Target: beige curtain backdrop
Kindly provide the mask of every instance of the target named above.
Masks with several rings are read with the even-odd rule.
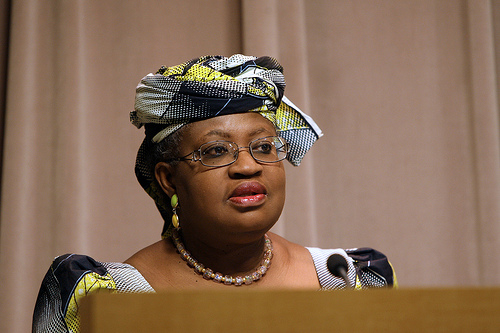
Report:
[[[133,108],[135,86],[146,73],[202,55],[239,53],[276,56],[284,66],[287,79],[287,96],[315,119],[325,133],[298,169],[287,165],[288,184],[286,209],[274,230],[290,240],[308,246],[352,248],[363,246],[375,247],[388,255],[396,269],[401,287],[500,285],[500,187],[498,88],[500,57],[500,0],[358,0],[346,1],[254,0],[182,1],[128,0],[28,0],[11,2],[8,68],[4,82],[7,88],[3,153],[0,234],[0,332],[29,332],[32,312],[39,285],[54,256],[70,252],[89,254],[100,261],[123,261],[134,252],[159,239],[162,222],[153,203],[137,183],[133,171],[135,155],[144,133],[129,124],[128,114]]]

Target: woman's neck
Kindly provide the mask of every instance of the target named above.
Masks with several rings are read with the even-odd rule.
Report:
[[[242,244],[238,244],[226,242],[216,242],[210,243],[205,240],[195,236],[180,232],[181,239],[184,244],[185,249],[200,263],[216,272],[224,274],[233,275],[238,274],[242,275],[254,271],[261,263],[265,249],[265,238],[263,236],[254,241]]]

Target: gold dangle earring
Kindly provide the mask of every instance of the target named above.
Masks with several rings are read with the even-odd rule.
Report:
[[[171,198],[171,202],[172,212],[173,213],[172,218],[172,224],[175,229],[178,230],[180,229],[179,220],[179,218],[176,212],[176,210],[178,207],[178,198],[176,194],[173,194]]]

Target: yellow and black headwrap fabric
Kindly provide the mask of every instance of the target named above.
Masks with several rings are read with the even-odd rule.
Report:
[[[162,67],[154,74],[149,74],[142,79],[136,90],[135,110],[130,113],[132,123],[139,128],[145,125],[146,137],[139,151],[136,162],[136,174],[140,183],[155,200],[158,205],[162,205],[154,187],[152,169],[148,157],[150,148],[187,123],[223,115],[246,112],[257,112],[275,124],[278,132],[290,145],[290,153],[287,159],[297,167],[305,154],[317,139],[322,136],[322,132],[313,120],[299,109],[284,96],[285,82],[282,66],[272,57],[256,57],[237,54],[230,57],[216,56],[204,56],[173,67]]]

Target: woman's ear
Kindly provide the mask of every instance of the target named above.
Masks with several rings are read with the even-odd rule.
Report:
[[[158,183],[164,192],[170,197],[176,193],[176,188],[173,179],[173,175],[174,167],[168,163],[164,162],[158,162],[155,167],[155,177]]]

